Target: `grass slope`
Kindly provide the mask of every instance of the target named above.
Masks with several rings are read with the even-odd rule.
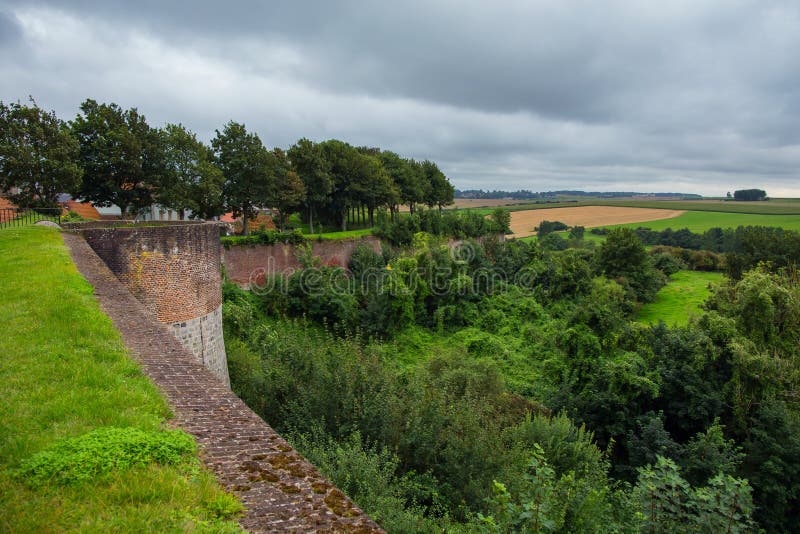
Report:
[[[662,321],[669,325],[686,325],[690,317],[700,313],[700,306],[710,295],[709,283],[722,283],[724,277],[721,273],[692,271],[679,271],[671,276],[668,284],[659,291],[654,301],[643,306],[640,310],[637,318],[639,322],[647,324],[655,324]]]
[[[220,519],[239,504],[220,489],[212,475],[200,467],[196,459],[178,466],[169,467],[153,465],[115,472],[107,479],[70,485],[51,484],[36,489],[13,474],[21,462],[55,443],[103,427],[131,427],[149,431],[162,429],[170,413],[163,397],[127,355],[119,334],[92,297],[93,288],[77,273],[57,230],[39,227],[0,229],[0,293],[4,302],[0,314],[0,391],[4,402],[0,403],[0,532],[120,531],[125,532],[165,531],[238,530],[235,524]]]

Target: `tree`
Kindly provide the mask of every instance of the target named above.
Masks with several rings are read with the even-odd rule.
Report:
[[[46,112],[39,107],[31,97],[30,106],[14,103],[7,105],[0,102],[0,192],[15,188],[19,191],[9,197],[17,204],[24,206],[56,206],[58,194],[75,190],[80,184],[82,171],[76,162],[79,146],[63,121],[57,118],[55,112]]]
[[[374,225],[374,210],[381,206],[395,206],[399,202],[400,192],[398,188],[383,166],[380,159],[370,152],[359,151],[358,157],[354,158],[354,168],[350,188],[355,201],[367,207],[369,227]]]
[[[275,186],[271,199],[271,205],[279,210],[280,226],[282,232],[285,228],[285,224],[292,212],[296,211],[302,204],[306,196],[306,188],[299,176],[292,168],[285,152],[278,148],[273,151],[274,158],[276,165],[274,173],[276,182]]]
[[[760,189],[748,189],[744,190],[736,190],[733,195],[734,200],[741,201],[759,201],[766,200],[767,195],[765,191]]]
[[[510,233],[511,214],[509,210],[502,208],[498,207],[493,210],[490,216],[492,220],[495,224],[498,232],[505,233]]]
[[[424,192],[420,180],[420,175],[413,166],[417,163],[402,158],[396,153],[389,151],[382,151],[379,156],[384,168],[398,189],[398,202],[409,206],[411,213],[413,213],[415,204],[424,201]],[[399,210],[397,205],[390,205],[393,218]]]
[[[347,212],[354,204],[354,197],[351,185],[357,162],[361,156],[355,148],[348,144],[335,139],[331,139],[320,144],[325,158],[330,166],[330,173],[332,184],[330,200],[325,207],[331,219],[340,225],[342,232],[347,230]]]
[[[222,188],[224,177],[221,170],[213,163],[213,155],[209,149],[182,125],[168,124],[161,132],[165,153],[166,173],[156,200],[161,204],[178,211],[182,221],[187,210],[192,212],[194,218],[209,218],[223,214]]]
[[[136,108],[125,110],[115,104],[100,104],[88,98],[81,106],[82,115],[78,115],[70,125],[80,145],[79,161],[84,171],[84,178],[77,195],[101,206],[118,205],[123,217],[153,203],[154,197],[160,186],[164,171],[164,157],[159,133],[148,125],[144,116],[139,114]]]
[[[448,205],[453,203],[454,195],[454,187],[448,180],[435,163],[425,160],[421,165],[426,180],[429,185],[425,202],[429,207],[437,206],[441,212],[443,206]]]
[[[192,217],[199,219],[209,219],[222,215],[225,211],[223,192],[225,178],[221,169],[212,161],[214,155],[209,151],[208,159],[201,160],[198,164],[198,180],[190,191]]]
[[[644,246],[633,230],[626,228],[617,228],[610,231],[597,256],[599,268],[609,277],[624,279],[635,292],[639,300],[646,302],[653,299],[656,292],[664,282],[663,277],[653,266],[652,260],[648,255]]]
[[[247,132],[245,125],[230,120],[220,133],[218,129],[212,143],[216,160],[224,175],[223,197],[227,208],[232,210],[235,216],[243,216],[243,228],[245,235],[249,234],[249,219],[253,216],[255,208],[269,203],[275,188],[274,157],[264,146],[257,134]]]
[[[288,150],[288,156],[294,169],[304,184],[306,194],[304,202],[308,215],[310,233],[314,233],[314,212],[328,201],[333,185],[331,175],[331,163],[326,159],[320,146],[305,138],[302,138]]]

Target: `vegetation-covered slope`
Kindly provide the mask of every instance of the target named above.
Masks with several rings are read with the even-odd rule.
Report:
[[[389,531],[408,532],[432,529],[508,531],[609,532],[752,531],[756,523],[770,532],[797,530],[800,423],[796,394],[799,386],[800,292],[792,264],[796,234],[755,229],[730,233],[732,277],[712,292],[699,317],[682,326],[642,325],[635,320],[639,306],[654,299],[667,276],[685,266],[683,250],[671,249],[646,250],[633,231],[613,230],[601,246],[552,234],[536,242],[470,242],[451,250],[443,240],[418,233],[404,249],[358,250],[346,272],[305,259],[307,268],[285,280],[269,280],[252,295],[226,287],[224,316],[233,387],[257,412],[284,433]],[[776,263],[757,267],[764,258]]]
[[[211,474],[199,466],[192,439],[185,434],[165,431],[169,411],[162,396],[127,355],[118,333],[93,299],[91,286],[78,274],[57,231],[39,227],[0,230],[0,293],[3,303],[0,315],[0,388],[2,400],[0,412],[0,532],[116,531],[121,532],[169,531],[238,531],[237,525],[224,519],[241,508],[237,501],[221,490]]]

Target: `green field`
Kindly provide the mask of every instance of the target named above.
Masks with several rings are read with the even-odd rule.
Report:
[[[662,200],[630,200],[591,199],[566,202],[518,204],[503,207],[511,211],[517,211],[587,206],[608,206],[631,207],[725,213],[773,215],[800,215],[800,199],[777,199],[759,202],[744,202],[704,200],[686,200],[682,201]],[[494,208],[464,208],[486,215],[490,214]]]
[[[690,317],[701,313],[700,306],[710,295],[709,284],[723,282],[724,277],[723,273],[691,271],[679,271],[671,276],[669,282],[658,293],[654,301],[645,305],[640,309],[637,320],[642,323],[649,324],[655,324],[662,321],[669,325],[683,325],[687,323]]]
[[[127,354],[119,334],[94,300],[92,287],[78,274],[56,229],[29,226],[24,228],[0,229],[0,294],[4,295],[0,315],[0,392],[3,400],[0,410],[0,532],[58,532],[77,530],[84,532],[188,532],[200,530],[231,532],[238,529],[236,524],[222,518],[239,508],[238,501],[222,491],[214,478],[192,454],[176,465],[162,465],[150,462],[138,467],[111,470],[106,476],[96,476],[85,482],[33,484],[32,480],[17,473],[23,461],[63,440],[108,427],[139,429],[160,437],[170,414],[166,401]],[[65,463],[59,470],[77,469],[83,464]]]
[[[726,228],[735,228],[739,226],[767,226],[780,227],[786,229],[800,231],[800,215],[764,215],[754,214],[689,211],[677,217],[652,221],[610,226],[608,227],[625,227],[630,228],[645,227],[660,231],[669,228],[676,230],[686,228],[697,233],[701,233],[715,227]]]

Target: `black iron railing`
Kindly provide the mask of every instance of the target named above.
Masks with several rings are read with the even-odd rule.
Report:
[[[17,227],[34,224],[39,221],[47,220],[60,224],[61,220],[62,208],[0,208],[0,229],[12,227]]]

